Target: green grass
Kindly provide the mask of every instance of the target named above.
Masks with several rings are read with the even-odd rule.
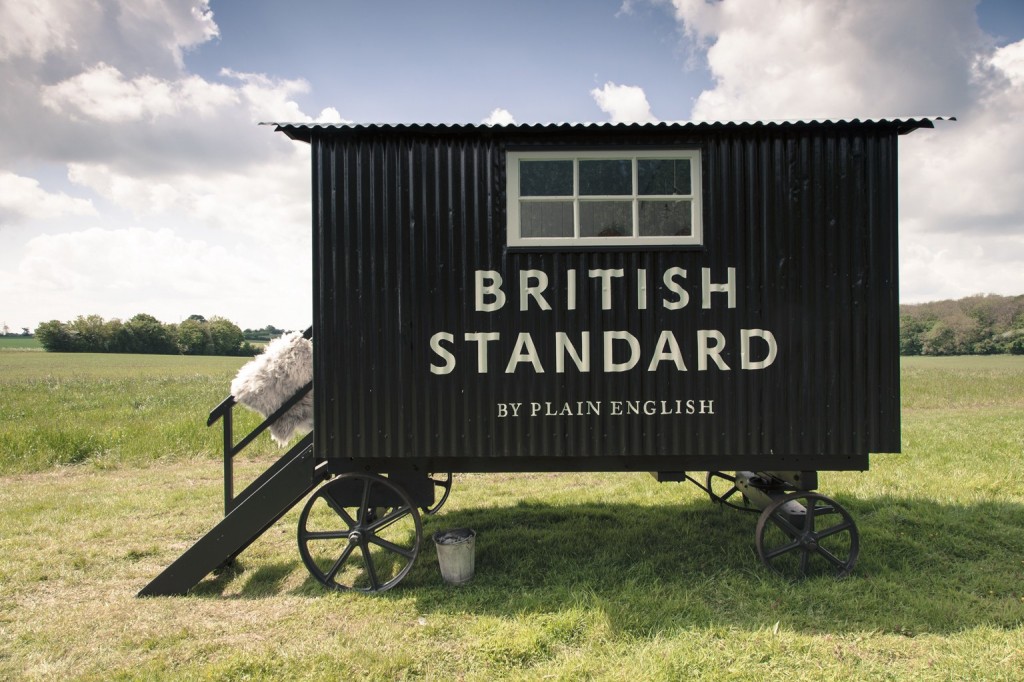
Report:
[[[0,337],[0,351],[28,350],[35,351],[43,351],[42,347],[38,339],[31,337],[26,338],[22,337]]]
[[[219,519],[221,500],[220,468],[211,447],[199,441],[178,455],[88,457],[78,466],[11,468],[0,483],[0,679],[335,679],[946,680],[1021,680],[1024,676],[1024,489],[1015,479],[1024,464],[1024,358],[913,359],[903,362],[903,454],[873,456],[871,472],[821,473],[821,489],[850,509],[861,531],[861,560],[851,579],[789,582],[759,566],[752,545],[756,516],[715,508],[695,486],[657,483],[646,474],[517,474],[457,476],[451,500],[438,516],[424,519],[424,537],[439,529],[468,526],[477,530],[477,577],[468,587],[448,588],[440,577],[433,548],[425,545],[412,572],[396,590],[377,596],[326,593],[304,570],[295,547],[296,509],[247,549],[235,570],[205,579],[189,597],[138,599],[132,596]],[[192,430],[206,437],[205,412],[221,398],[239,360],[153,358],[150,366],[100,366],[97,359],[68,357],[66,367],[47,366],[51,383],[157,382],[194,382],[175,393],[179,411],[196,411]],[[0,366],[3,388],[30,383],[43,366]],[[81,412],[96,391],[118,406],[105,388],[65,394],[69,413]],[[162,429],[163,414],[132,424],[133,430]],[[272,461],[264,453],[243,472],[249,476]]]
[[[215,456],[220,450],[220,428],[204,428],[209,411],[226,396],[231,379],[246,358],[95,354],[29,353],[0,352],[0,473],[39,471],[58,465],[87,463],[104,467],[146,463],[156,460]],[[242,427],[259,423],[255,415],[239,409]],[[261,443],[255,452],[271,452],[274,448]]]

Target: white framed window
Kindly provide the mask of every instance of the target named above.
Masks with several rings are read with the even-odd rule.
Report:
[[[650,150],[564,151],[507,151],[507,242],[510,247],[541,247],[690,246],[703,244],[701,212],[701,171],[699,150],[654,149]]]

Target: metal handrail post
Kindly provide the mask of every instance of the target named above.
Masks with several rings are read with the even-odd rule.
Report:
[[[233,507],[234,496],[233,491],[233,459],[234,453],[232,419],[232,411],[230,407],[223,413],[224,478],[225,517],[229,514]]]

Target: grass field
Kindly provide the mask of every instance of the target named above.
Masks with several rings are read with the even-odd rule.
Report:
[[[465,588],[448,588],[440,577],[433,548],[425,545],[414,569],[397,589],[379,596],[325,593],[303,568],[295,546],[295,510],[243,553],[236,569],[207,579],[189,597],[138,599],[133,595],[218,520],[222,508],[218,429],[205,429],[206,412],[222,398],[240,359],[0,353],[0,662],[1,679],[338,679],[939,680],[1024,680],[1024,487],[1015,479],[1024,465],[1024,357],[906,359],[903,366],[903,454],[874,456],[870,472],[822,473],[821,489],[851,510],[861,531],[861,560],[852,578],[789,582],[758,565],[752,540],[756,516],[713,507],[695,486],[656,483],[646,474],[459,475],[446,509],[425,521],[424,533],[463,525],[477,529],[477,578]],[[275,448],[263,444],[244,474],[267,467]]]
[[[42,347],[37,338],[31,337],[27,338],[19,337],[0,337],[0,351],[17,350],[22,350],[43,351]]]
[[[246,358],[179,356],[0,352],[0,473],[40,471],[56,465],[88,463],[105,467],[214,456],[220,451],[220,429],[204,427],[209,411],[226,396],[231,379]],[[258,423],[251,413],[239,411],[243,426]],[[256,452],[269,453],[275,451],[272,443],[259,443]]]

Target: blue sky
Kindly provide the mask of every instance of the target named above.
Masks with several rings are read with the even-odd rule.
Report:
[[[174,322],[194,313],[225,316],[245,327],[304,327],[311,321],[308,148],[255,123],[262,121],[502,123],[775,119],[953,114],[960,120],[901,138],[901,299],[910,302],[986,293],[1024,294],[1024,79],[1024,4],[1017,0],[671,0],[356,2],[225,2],[201,0],[9,0],[0,5],[0,320],[14,330],[91,313],[124,319],[143,311]]]
[[[630,11],[621,11],[621,2],[598,0],[587,2],[458,2],[401,3],[314,2],[301,4],[302,12],[289,3],[262,3],[251,11],[238,2],[213,7],[222,36],[187,55],[187,65],[212,79],[223,66],[308,80],[313,89],[298,101],[313,111],[332,105],[350,120],[384,122],[479,122],[497,105],[513,111],[523,121],[535,122],[596,120],[603,117],[588,92],[608,81],[628,82],[642,75],[648,97],[666,110],[685,115],[702,88],[711,81],[699,59],[687,67],[689,49],[668,5],[635,4]]]

